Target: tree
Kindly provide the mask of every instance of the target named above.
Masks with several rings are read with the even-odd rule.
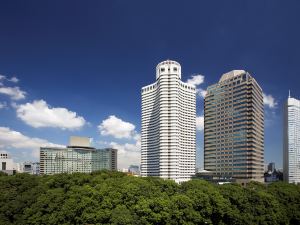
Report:
[[[300,186],[281,182],[275,183],[268,186],[253,182],[245,188],[237,184],[216,185],[202,180],[192,180],[179,185],[173,181],[150,177],[146,178],[127,176],[123,173],[107,171],[101,171],[90,174],[77,173],[73,174],[61,174],[50,176],[34,176],[26,174],[19,174],[11,176],[0,176],[0,224],[51,224],[135,224],[139,225],[148,224],[247,224],[300,224]]]

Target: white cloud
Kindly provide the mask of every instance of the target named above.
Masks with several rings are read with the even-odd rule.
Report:
[[[203,131],[204,129],[204,116],[203,115],[201,116],[197,116],[196,119],[196,129],[199,131]]]
[[[136,134],[134,125],[128,122],[126,122],[121,119],[120,119],[113,115],[112,115],[107,118],[108,119],[103,120],[101,124],[98,126],[99,132],[100,130],[101,135],[106,136],[112,136],[116,138],[134,138]]]
[[[200,97],[205,98],[207,91],[201,88],[197,89],[196,88],[196,92]]]
[[[77,115],[76,112],[72,112],[65,108],[54,108],[50,106],[43,100],[37,100],[30,103],[19,105],[15,105],[16,109],[17,117],[19,118],[27,124],[35,128],[46,127],[60,128],[64,130],[66,129],[70,130],[74,130],[79,129],[87,123],[83,117]]]
[[[277,105],[277,103],[275,99],[272,95],[268,95],[264,93],[263,92],[263,97],[264,105],[270,108],[275,108]]]
[[[0,89],[0,94],[4,94],[9,96],[12,100],[18,100],[25,99],[26,93],[27,92],[23,91],[18,87],[9,87],[1,86]]]
[[[191,79],[189,79],[185,82],[192,85],[197,86],[203,83],[204,83],[204,78],[206,78],[202,75],[192,75]]]
[[[20,82],[19,81],[19,79],[18,78],[14,76],[15,77],[13,77],[10,79],[8,80],[14,83]]]
[[[15,83],[19,82],[19,79],[18,78],[14,76],[11,78],[10,79],[8,78],[4,75],[1,75],[0,73],[0,81],[4,81],[4,80]],[[1,84],[3,85],[2,82]]]
[[[141,135],[137,133],[136,133],[133,138],[134,140],[139,141],[141,140]]]
[[[10,128],[6,127],[0,127],[0,148],[5,150],[6,151],[11,148],[21,150],[21,151],[26,150],[30,150],[33,157],[38,158],[39,156],[39,148],[48,146],[51,147],[63,147],[62,145],[58,145],[50,142],[44,139],[37,138],[33,138],[26,136],[23,134],[17,131],[11,130]]]
[[[127,138],[133,143],[122,143],[112,142],[100,141],[97,143],[107,145],[118,150],[118,169],[127,168],[130,164],[140,165],[141,135],[135,130],[135,126],[131,123],[122,120],[111,114],[107,119],[103,120],[101,124],[98,127],[101,135],[106,136],[111,136],[118,139]]]
[[[0,109],[3,109],[7,107],[7,103],[5,102],[0,102]]]
[[[114,148],[118,150],[118,169],[128,168],[131,165],[140,165],[141,151],[140,153],[141,148],[141,144],[140,140],[137,140],[136,142],[132,144],[128,143],[123,144],[119,144],[115,142],[111,142],[110,145],[113,149]]]
[[[203,89],[198,87],[200,85],[204,83],[205,76],[201,75],[192,75],[191,78],[186,81],[186,83],[193,85],[196,87],[196,91],[197,95],[203,98],[204,98],[206,94],[206,90]]]

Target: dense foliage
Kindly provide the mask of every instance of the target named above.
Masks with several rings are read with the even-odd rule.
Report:
[[[26,174],[19,174],[12,176],[5,176],[0,174],[0,224],[50,224],[135,224],[139,225],[148,224],[241,224],[245,225],[262,224],[300,224],[300,186],[279,182],[267,186],[256,183],[251,183],[245,189],[237,184],[216,185],[200,180],[193,180],[179,185],[169,180],[164,180],[157,178],[138,178],[115,172],[104,171],[91,174],[63,174],[51,176],[33,176]]]

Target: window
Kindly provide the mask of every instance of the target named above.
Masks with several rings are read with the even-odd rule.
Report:
[[[177,67],[174,67],[173,70],[174,71],[176,72],[177,71]]]
[[[164,72],[165,70],[165,68],[161,68],[161,72]]]
[[[2,170],[6,170],[6,162],[2,162]]]

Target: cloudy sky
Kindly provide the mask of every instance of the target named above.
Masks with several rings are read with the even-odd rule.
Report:
[[[197,164],[200,168],[203,163],[203,98],[207,86],[217,82],[222,74],[234,69],[244,69],[251,73],[263,88],[265,101],[265,162],[275,161],[278,167],[282,167],[282,107],[290,89],[293,96],[299,98],[300,31],[299,25],[300,17],[300,2],[295,0],[286,2],[269,0],[233,1],[138,1],[93,1],[59,0],[45,1],[0,1],[0,151],[9,152],[18,163],[26,160],[37,161],[40,146],[56,146],[67,145],[70,135],[79,135],[91,137],[95,147],[114,147],[119,149],[119,167],[123,168],[131,164],[139,164],[140,152],[140,139],[141,87],[155,82],[155,67],[161,60],[172,59],[178,61],[182,67],[182,79],[197,86]]]

